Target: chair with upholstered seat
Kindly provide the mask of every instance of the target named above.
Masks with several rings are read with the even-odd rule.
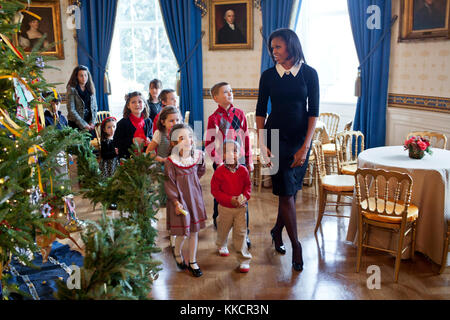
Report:
[[[251,179],[253,184],[257,186],[259,192],[261,192],[261,188],[265,181],[268,181],[272,178],[268,175],[264,176],[262,173],[263,169],[265,166],[262,161],[262,157],[260,153],[260,149],[258,145],[257,136],[257,129],[249,127],[248,129],[249,135],[250,144],[252,152],[253,163],[254,167],[253,171],[251,174]]]
[[[344,129],[344,131],[351,131],[351,129],[353,121],[349,121],[349,122],[345,124]]]
[[[315,158],[315,164],[318,175],[319,197],[319,211],[314,233],[316,233],[321,223],[323,216],[347,217],[349,216],[326,214],[324,213],[326,205],[335,205],[337,210],[337,206],[350,205],[352,203],[340,202],[339,200],[335,202],[327,200],[328,195],[337,195],[340,200],[340,196],[353,196],[354,184],[354,178],[349,175],[327,175],[325,169],[324,156],[322,148],[322,143],[318,140],[314,140],[313,147]]]
[[[305,174],[304,180],[304,184],[310,186],[312,185],[314,189],[314,195],[318,194],[317,172],[315,169],[315,156],[313,150],[311,150],[310,153],[307,170]],[[316,127],[315,130],[312,140],[312,141],[321,140],[323,132],[323,129],[319,127]]]
[[[106,118],[111,116],[111,112],[107,111],[98,111],[97,114],[96,119],[96,123],[101,124],[102,121]]]
[[[256,123],[256,112],[252,111],[254,112],[247,112],[246,115],[247,127],[250,128],[255,129],[257,128]]]
[[[443,133],[427,131],[413,131],[415,132],[410,132],[407,136],[406,140],[407,140],[414,136],[419,136],[427,139],[430,141],[431,147],[437,148],[446,149],[447,143],[447,137]]]
[[[411,197],[413,182],[411,176],[407,174],[394,171],[388,171],[381,169],[368,169],[358,168],[354,176],[356,193],[356,201],[358,208],[358,240],[357,263],[357,272],[360,272],[363,248],[369,248],[391,253],[395,255],[394,281],[397,283],[402,255],[410,245],[411,247],[411,257],[414,257],[416,230],[416,223],[419,213],[419,208],[411,203]],[[397,244],[397,248],[394,250],[369,245],[369,232],[372,228],[381,228],[398,234]],[[406,236],[411,232],[412,234],[411,244],[404,247]]]
[[[335,143],[336,136],[340,120],[340,116],[334,113],[320,113],[319,120],[323,122],[327,131],[328,135],[330,139],[330,142],[322,145],[322,148],[325,156],[327,173],[337,172],[337,167],[335,170],[335,164],[337,161],[337,151]]]
[[[336,135],[337,158],[338,166],[338,173],[341,174],[353,175],[357,169],[357,159],[360,152],[364,151],[364,136],[362,132],[358,131],[343,131]]]
[[[449,246],[450,230],[450,219],[447,219],[447,230],[445,239],[441,263],[441,267],[439,271],[439,273],[442,273],[446,267],[447,265],[447,258],[449,250]]]
[[[184,119],[184,123],[189,124],[190,116],[190,111],[186,111],[185,114]]]

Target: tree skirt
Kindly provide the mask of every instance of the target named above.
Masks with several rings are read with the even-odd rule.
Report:
[[[53,241],[52,248],[48,260],[44,265],[42,262],[42,257],[40,253],[34,253],[34,257],[33,264],[38,268],[34,269],[21,264],[15,256],[10,263],[10,271],[11,277],[9,282],[17,284],[20,290],[29,294],[31,296],[22,298],[26,300],[55,300],[54,294],[57,289],[56,280],[60,279],[65,282],[72,272],[70,266],[75,265],[80,267],[83,266],[83,257],[79,252],[71,250],[69,245],[64,245],[57,241]]]

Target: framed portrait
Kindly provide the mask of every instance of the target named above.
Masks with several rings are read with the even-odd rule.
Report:
[[[404,41],[430,39],[450,39],[450,28],[449,24],[450,20],[450,0],[402,0],[401,4],[400,23],[399,42]]]
[[[210,17],[209,30],[210,50],[235,49],[253,49],[253,13],[252,0],[210,0]]]
[[[20,30],[14,37],[14,44],[23,48],[26,53],[31,52],[32,48],[41,40],[45,34],[45,38],[41,50],[43,55],[53,56],[59,59],[64,59],[62,28],[61,25],[60,0],[54,0],[40,1],[34,0],[27,9],[29,11],[40,17],[40,19],[33,15],[24,12]]]

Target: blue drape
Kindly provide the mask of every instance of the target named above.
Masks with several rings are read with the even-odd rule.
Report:
[[[104,92],[104,88],[105,70],[111,46],[118,2],[115,0],[85,0],[81,2],[81,28],[77,30],[78,46],[77,50],[78,56],[78,63],[87,66],[91,73],[95,85],[97,102],[99,111],[109,111],[108,97]]]
[[[291,14],[298,15],[301,5],[301,0],[299,0],[298,9],[296,13],[292,13],[292,11],[295,0],[261,0],[262,22],[263,43],[261,63],[261,73],[274,65],[272,60],[269,55],[268,49],[270,45],[267,42],[271,33],[277,29],[282,28],[288,28],[290,22]],[[269,100],[267,112],[270,113],[271,109],[271,105]]]
[[[365,139],[365,144],[366,148],[371,148],[385,145],[386,117],[386,109],[388,90],[388,83],[390,52],[390,32],[388,32],[383,41],[361,67],[361,95],[358,99],[354,122],[354,129],[363,132]],[[358,57],[360,64],[364,60],[369,52],[382,36],[384,32],[390,29],[391,11],[391,0],[347,0],[352,30]],[[380,8],[380,28],[368,29],[367,20],[374,14],[371,10],[367,13],[368,6],[375,5]]]
[[[201,40],[201,10],[195,4],[193,0],[160,0],[160,6],[167,34],[176,59],[181,70],[180,78],[181,82],[180,103],[180,110],[184,116],[185,111],[190,111],[190,117],[189,121],[191,125],[196,121],[201,121],[203,129],[203,94],[202,89],[203,83],[202,56],[201,43],[196,48],[196,44]],[[190,54],[192,54],[184,65],[183,64]]]

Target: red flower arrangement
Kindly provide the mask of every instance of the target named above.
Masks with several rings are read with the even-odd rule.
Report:
[[[424,152],[426,152],[431,155],[432,153],[431,146],[429,140],[425,138],[418,136],[416,137],[414,136],[404,142],[404,148],[405,150],[409,150],[409,155],[411,158],[420,159],[424,156]]]

